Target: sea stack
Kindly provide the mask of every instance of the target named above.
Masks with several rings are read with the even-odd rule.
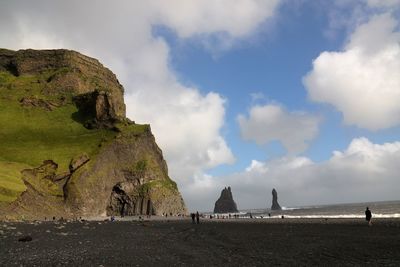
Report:
[[[238,212],[236,203],[234,202],[232,194],[231,189],[230,187],[226,188],[226,187],[222,190],[220,198],[216,201],[214,211],[214,213],[223,213]]]
[[[274,188],[272,191],[272,203],[271,210],[280,210],[282,209],[278,202],[278,197],[277,192]]]

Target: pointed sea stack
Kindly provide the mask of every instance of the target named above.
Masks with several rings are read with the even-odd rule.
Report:
[[[232,195],[231,189],[230,187],[226,188],[226,187],[222,190],[220,198],[216,201],[214,211],[214,213],[223,213],[238,212],[236,203],[234,201]]]
[[[272,191],[272,197],[273,195],[272,202],[271,210],[280,210],[282,209],[278,202],[278,197],[277,192],[274,188]]]

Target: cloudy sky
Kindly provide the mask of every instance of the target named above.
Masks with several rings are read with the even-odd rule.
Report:
[[[287,206],[400,199],[400,0],[191,0],[41,1],[3,0],[0,9],[0,47],[12,49],[36,48],[62,48],[73,49],[98,59],[115,73],[124,86],[128,117],[139,123],[149,123],[169,165],[170,176],[176,181],[190,210],[211,210],[223,187],[230,185],[239,209],[269,207],[271,203],[271,189],[276,188],[282,205]]]

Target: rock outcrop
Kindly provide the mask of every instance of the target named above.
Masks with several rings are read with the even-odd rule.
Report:
[[[20,218],[31,219],[58,216],[66,218],[82,216],[156,214],[187,214],[186,207],[175,182],[170,179],[166,163],[152,133],[149,125],[139,125],[125,117],[125,105],[123,99],[123,88],[114,74],[97,60],[69,50],[23,50],[15,51],[0,49],[0,110],[9,115],[13,122],[6,116],[0,116],[0,123],[3,129],[0,136],[0,149],[3,153],[0,159],[0,218]]]
[[[49,74],[44,81],[38,80],[37,83],[45,83],[41,90],[43,95],[48,96],[63,96],[74,95],[75,101],[84,115],[89,117],[93,117],[93,112],[96,113],[95,119],[105,120],[105,116],[115,120],[120,120],[125,118],[125,106],[123,98],[123,88],[113,73],[102,65],[98,60],[83,55],[74,51],[61,49],[59,50],[22,50],[16,51],[0,49],[0,71],[6,72],[10,73],[16,77],[27,75],[41,75],[47,72]],[[88,101],[81,101],[82,97]],[[38,104],[43,105],[41,100]]]
[[[278,202],[278,195],[276,190],[274,188],[272,191],[272,203],[271,210],[280,210],[282,209]]]
[[[222,190],[220,198],[216,201],[214,209],[214,213],[229,213],[238,212],[236,203],[235,202],[232,195],[231,188],[230,187],[226,188],[226,187]]]

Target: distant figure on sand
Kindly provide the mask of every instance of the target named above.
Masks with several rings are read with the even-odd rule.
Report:
[[[198,225],[199,223],[199,216],[200,218],[199,213],[197,210],[196,215],[196,219]]]
[[[195,213],[191,213],[192,223],[195,224]]]
[[[367,221],[369,226],[373,225],[372,224],[371,220],[372,216],[372,214],[370,210],[369,211],[369,207],[367,207],[365,213],[366,217],[366,221]]]

